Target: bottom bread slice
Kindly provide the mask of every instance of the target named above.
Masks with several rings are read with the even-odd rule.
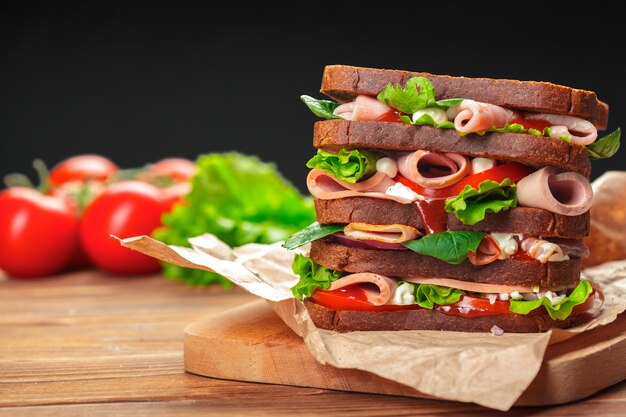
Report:
[[[468,318],[444,314],[436,310],[422,309],[412,309],[388,311],[364,311],[336,310],[325,307],[310,300],[305,300],[304,303],[315,325],[319,328],[341,332],[358,331],[436,330],[474,332],[490,332],[494,325],[506,332],[523,333],[531,333],[544,332],[553,328],[569,328],[589,321],[593,317],[589,312],[573,313],[564,320],[553,320],[547,313],[543,315],[534,315],[508,314]]]

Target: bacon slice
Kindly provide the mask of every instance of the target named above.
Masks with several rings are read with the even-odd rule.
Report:
[[[487,234],[485,235],[478,248],[476,252],[468,252],[468,260],[474,265],[479,266],[488,264],[493,262],[499,259],[502,252],[497,241],[494,238]]]
[[[483,132],[492,127],[504,127],[512,119],[518,115],[514,111],[495,105],[479,102],[472,100],[464,100],[456,106],[449,108],[447,111],[448,118],[454,120],[454,124],[457,131],[463,133],[470,133]]]
[[[420,150],[403,156],[398,159],[398,169],[404,177],[426,188],[442,188],[456,183],[469,174],[471,165],[467,157],[453,153],[448,153],[442,154]]]
[[[347,120],[360,121],[373,121],[377,120],[385,114],[394,110],[375,98],[363,95],[358,95],[354,102],[346,103],[339,106],[334,110],[334,114]]]
[[[549,261],[562,261],[569,260],[568,256],[564,255],[559,245],[548,241],[533,237],[527,237],[520,244],[521,248],[532,257],[544,264]]]
[[[556,138],[563,136],[569,137],[574,144],[583,145],[588,145],[594,142],[598,135],[596,127],[590,122],[581,118],[566,115],[562,115],[539,113],[527,113],[524,117],[529,120],[542,120],[550,123],[551,137]]]
[[[545,167],[522,179],[517,184],[517,192],[519,205],[529,207],[544,209],[561,215],[572,216],[581,215],[590,209],[592,202],[593,192],[588,180],[580,174],[573,172],[560,172],[554,167]]]
[[[376,225],[365,223],[349,223],[344,229],[344,234],[349,237],[354,239],[374,241],[388,243],[400,243],[410,241],[421,235],[421,233],[416,229],[410,226],[400,224]]]
[[[331,283],[327,291],[332,291],[353,285],[360,285],[365,291],[368,302],[376,306],[380,306],[389,302],[395,292],[397,285],[395,280],[379,274],[371,273],[358,273],[345,276]]]
[[[318,199],[327,200],[350,197],[367,197],[384,199],[396,201],[404,204],[403,199],[389,195],[384,192],[396,182],[383,173],[378,172],[366,180],[352,184],[337,179],[331,175],[320,169],[312,169],[307,177],[307,187],[310,193]]]

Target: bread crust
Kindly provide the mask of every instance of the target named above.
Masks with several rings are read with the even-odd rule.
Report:
[[[320,305],[310,300],[305,300],[304,303],[314,324],[319,328],[341,332],[358,331],[388,331],[411,330],[432,330],[478,332],[489,332],[495,324],[506,333],[531,333],[544,332],[553,328],[569,328],[589,321],[593,317],[588,313],[573,313],[564,320],[552,320],[548,314],[540,315],[526,315],[516,314],[479,317],[471,319],[457,316],[447,315],[435,310],[421,309],[413,309],[390,311],[363,311],[335,310]]]
[[[316,263],[331,269],[351,273],[370,272],[392,277],[405,277],[446,278],[478,283],[502,285],[532,286],[537,285],[545,289],[554,289],[574,286],[579,280],[582,267],[581,259],[575,259],[559,262],[548,262],[543,264],[538,261],[498,260],[486,265],[475,266],[467,260],[457,265],[451,264],[433,257],[419,254],[410,250],[381,250],[350,247],[334,242],[332,236],[312,241],[310,256]]]
[[[474,157],[485,157],[501,161],[518,162],[537,168],[552,166],[565,171],[577,172],[589,178],[591,169],[587,148],[548,137],[517,133],[489,133],[482,136],[475,134],[461,136],[453,129],[439,129],[429,126],[418,126],[401,123],[370,121],[352,121],[335,119],[315,122],[314,126],[313,145],[317,148],[336,153],[343,149],[367,149],[382,152],[428,150],[435,152],[451,152]]]
[[[599,129],[606,129],[608,122],[608,105],[598,99],[594,92],[572,88],[547,82],[525,81],[501,79],[457,77],[399,70],[376,69],[341,65],[330,65],[325,67],[322,82],[321,92],[332,98],[342,102],[351,101],[359,94],[375,96],[389,83],[404,85],[411,77],[420,76],[428,78],[434,86],[437,100],[456,98],[465,98],[523,111],[565,114],[590,120]]]
[[[446,230],[462,230],[492,232],[518,233],[531,236],[582,238],[588,234],[590,217],[589,211],[579,216],[564,216],[541,209],[523,207],[519,207],[496,213],[487,213],[484,220],[474,225],[467,225],[458,220],[453,213],[447,213],[447,221]],[[351,197],[331,200],[325,200],[315,199],[315,206],[317,221],[322,224],[362,222],[372,224],[404,224],[423,230],[421,218],[413,204],[402,204],[394,201],[364,197]]]

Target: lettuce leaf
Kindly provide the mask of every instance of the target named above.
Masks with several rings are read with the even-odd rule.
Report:
[[[428,125],[436,128],[455,129],[454,123],[450,121],[446,121],[440,124],[434,121],[434,120],[429,114],[424,114],[415,121],[414,122],[410,116],[404,115],[399,116],[400,120],[407,124],[418,125]]]
[[[506,178],[500,183],[490,180],[486,180],[480,183],[478,190],[468,185],[461,192],[457,197],[450,198],[446,201],[445,208],[447,212],[454,213],[457,218],[465,224],[473,225],[485,219],[486,212],[495,213],[517,207],[517,202],[516,185],[511,183],[510,179]]]
[[[607,158],[612,156],[619,150],[620,144],[621,134],[621,130],[619,127],[617,130],[597,140],[591,144],[586,146],[589,153],[589,157],[592,159],[596,159]]]
[[[445,231],[437,233],[425,235],[419,239],[403,243],[403,245],[415,252],[440,259],[451,264],[460,264],[465,260],[469,252],[475,252],[483,239],[485,233],[470,231]]]
[[[312,223],[316,219],[312,200],[301,195],[298,190],[283,178],[273,164],[265,163],[255,157],[234,153],[212,154],[199,157],[197,172],[192,181],[193,189],[185,198],[185,204],[176,205],[173,211],[163,216],[163,227],[154,232],[154,237],[164,243],[189,247],[188,238],[206,233],[212,233],[229,245],[234,247],[249,243],[271,243],[285,239],[292,234]],[[219,283],[225,286],[231,286],[230,282],[216,274],[164,264],[164,275],[195,285],[204,285]]]
[[[305,297],[310,297],[317,288],[328,289],[331,282],[337,280],[342,276],[342,272],[329,269],[322,266],[316,263],[310,258],[300,254],[296,254],[292,265],[292,269],[295,274],[300,276],[300,280],[291,290],[293,294],[297,299],[301,300]]]
[[[395,84],[390,83],[378,94],[377,99],[390,107],[407,114],[412,114],[416,111],[435,104],[435,97],[434,88],[429,80],[423,77],[413,77],[407,81],[405,87]]]
[[[527,314],[531,311],[543,306],[553,320],[563,320],[571,314],[573,308],[577,305],[584,303],[593,291],[591,284],[586,280],[581,280],[572,292],[558,303],[553,306],[551,301],[545,297],[537,300],[510,300],[510,311],[519,314]]]
[[[465,293],[461,290],[429,284],[417,284],[414,292],[416,303],[423,308],[433,309],[435,305],[446,305],[453,304],[459,301],[464,294]]]
[[[309,109],[317,116],[327,119],[343,119],[333,113],[334,111],[340,104],[336,102],[328,100],[319,100],[314,98],[307,95],[302,95],[300,98]]]
[[[282,246],[288,250],[292,250],[304,245],[305,244],[343,230],[346,225],[340,224],[320,224],[315,222],[286,239]]]
[[[376,173],[376,163],[378,159],[382,158],[382,155],[367,151],[341,149],[339,153],[335,154],[318,149],[317,154],[307,162],[306,166],[311,169],[315,168],[324,170],[338,179],[353,184],[363,178],[367,178]]]

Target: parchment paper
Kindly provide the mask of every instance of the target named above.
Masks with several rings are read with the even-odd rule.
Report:
[[[607,300],[599,316],[587,324],[570,329],[536,334],[517,334],[507,333],[497,337],[492,334],[432,331],[363,332],[339,333],[316,328],[302,303],[293,298],[289,288],[299,279],[290,271],[294,253],[281,248],[279,243],[271,245],[251,244],[232,249],[212,235],[208,234],[190,239],[192,248],[169,246],[145,236],[121,240],[123,245],[162,260],[182,266],[215,271],[251,293],[268,300],[278,314],[292,330],[302,337],[309,350],[319,362],[341,368],[352,368],[364,370],[411,387],[423,393],[444,399],[475,403],[500,410],[508,410],[538,374],[547,345],[610,322],[626,309],[626,261],[608,263],[585,271],[589,277],[602,285]],[[306,253],[307,247],[299,249]]]

